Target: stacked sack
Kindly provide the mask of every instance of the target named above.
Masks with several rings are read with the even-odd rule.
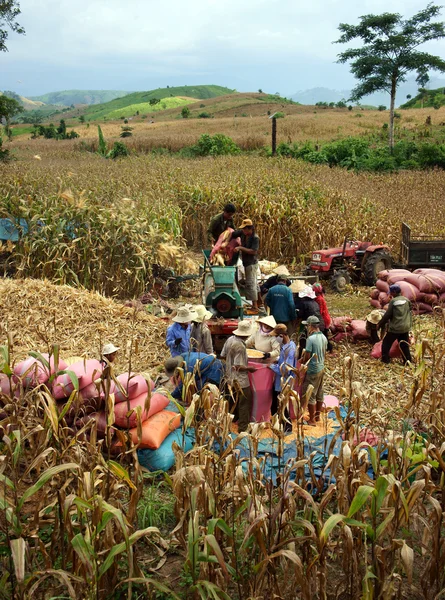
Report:
[[[107,420],[103,385],[101,379],[103,372],[102,364],[98,360],[78,358],[64,361],[60,357],[56,365],[54,357],[47,354],[33,353],[34,355],[16,364],[11,379],[4,373],[0,373],[0,390],[3,394],[19,396],[20,388],[31,389],[44,384],[56,402],[60,412],[65,411],[64,417],[68,425],[80,428],[92,420],[96,421],[98,435],[104,437],[106,430]],[[117,428],[127,430],[134,443],[141,448],[158,449],[168,435],[179,427],[181,422],[180,414],[171,410],[165,410],[170,400],[163,394],[154,392],[154,384],[149,378],[137,373],[123,373],[111,382],[109,393],[114,395],[114,414],[113,425]],[[141,413],[142,435],[140,440],[137,431],[137,413]],[[67,411],[66,405],[77,386],[79,392],[71,399],[71,403]]]
[[[369,335],[366,329],[366,321],[352,318],[346,316],[344,317],[337,317],[333,318],[330,326],[330,330],[333,336],[333,341],[337,343],[339,342],[346,341],[354,343],[368,339]]]
[[[433,312],[433,306],[445,303],[445,272],[435,269],[426,268],[422,269],[418,269],[413,272],[403,269],[386,270],[379,273],[375,289],[371,291],[370,299],[370,303],[373,307],[386,309],[390,301],[389,294],[389,286],[397,283],[401,289],[402,295],[409,299],[413,304],[413,311],[417,314],[424,314]]]

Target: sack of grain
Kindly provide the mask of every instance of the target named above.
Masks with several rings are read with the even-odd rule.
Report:
[[[137,428],[135,427],[129,430],[130,435],[134,444],[140,443],[140,448],[145,448],[156,449],[160,447],[162,443],[170,433],[179,428],[181,423],[181,415],[170,411],[162,410],[142,423],[142,436],[139,440]]]
[[[128,401],[119,403],[115,405],[115,421],[116,425],[126,428],[132,428],[136,426],[137,422],[137,415],[136,411],[137,407],[141,407],[141,419],[143,423],[152,416],[161,411],[168,405],[169,401],[165,395],[158,393],[153,393],[150,399],[150,406],[148,412],[144,408],[147,397],[147,393],[146,392]]]

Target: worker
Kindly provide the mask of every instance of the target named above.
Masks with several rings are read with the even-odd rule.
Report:
[[[296,364],[296,344],[290,339],[286,324],[278,324],[275,328],[272,335],[281,337],[282,343],[278,363],[270,364],[269,368],[274,371],[275,377],[271,410],[272,415],[276,414],[278,410],[278,402],[279,396],[285,386],[289,386],[293,388],[295,373],[294,369]],[[292,432],[292,425],[289,418],[289,410],[287,406],[285,412],[287,420],[284,425],[284,432]]]
[[[302,357],[302,362],[308,365],[305,378],[303,383],[301,400],[303,411],[306,407],[308,401],[309,420],[307,425],[316,426],[316,422],[320,420],[320,414],[324,400],[323,386],[325,353],[327,348],[327,339],[320,329],[320,321],[317,316],[311,315],[303,324],[307,326],[308,331],[308,335],[305,348]],[[306,397],[310,384],[313,388],[309,398]]]
[[[279,358],[281,347],[280,340],[272,334],[277,324],[273,316],[260,317],[256,322],[258,326],[257,330],[252,332],[246,342],[246,348],[253,348],[264,353],[263,358],[275,361]]]
[[[298,357],[300,359],[304,350],[308,333],[307,328],[304,324],[310,316],[315,316],[319,319],[320,325],[320,330],[324,330],[325,326],[323,321],[318,303],[315,300],[315,293],[312,288],[312,286],[306,283],[303,287],[301,282],[293,289],[299,289],[298,293],[294,293],[294,300],[296,308],[297,322],[300,321],[299,334],[299,342]]]
[[[213,384],[219,387],[224,373],[222,362],[213,356],[205,353],[195,352],[186,352],[174,357],[171,357],[165,361],[164,366],[166,375],[171,379],[176,387],[171,395],[178,400],[182,398],[183,384],[178,369],[182,368],[187,373],[195,373],[195,379],[196,391],[199,393],[206,384]]]
[[[409,345],[409,333],[412,327],[412,312],[411,303],[407,298],[402,295],[400,286],[397,284],[392,284],[389,289],[390,296],[392,296],[387,309],[378,326],[380,330],[389,322],[388,330],[382,342],[382,362],[386,363],[390,363],[390,350],[394,342],[398,341],[401,353],[405,364],[411,361],[411,357]]]
[[[244,268],[245,274],[245,293],[246,299],[252,301],[252,308],[245,310],[246,314],[259,314],[258,303],[258,284],[257,280],[258,272],[258,253],[260,240],[255,232],[252,220],[244,218],[239,229],[232,232],[231,239],[240,237],[241,245],[234,248],[234,252],[240,254]]]
[[[187,307],[183,306],[178,308],[176,315],[172,318],[173,324],[168,327],[166,335],[166,343],[170,350],[172,358],[190,350],[190,343],[191,323],[196,314]]]
[[[104,368],[108,367],[108,366],[115,361],[116,355],[120,348],[115,346],[111,343],[106,343],[102,349],[101,358],[100,362]]]
[[[329,332],[329,328],[331,324],[331,317],[329,313],[328,307],[324,295],[325,294],[324,289],[321,283],[313,283],[312,288],[315,294],[315,300],[318,304],[322,320],[324,324],[324,328],[322,331],[328,341],[327,351],[332,352],[333,348],[332,343],[330,340]]]
[[[213,344],[210,330],[205,321],[209,319],[213,316],[211,312],[207,310],[204,305],[197,305],[193,307],[195,315],[192,322],[191,329],[191,334],[190,338],[191,342],[191,350],[195,352],[202,352],[208,354],[213,354]]]
[[[249,372],[255,372],[256,368],[248,365],[248,359],[246,347],[246,340],[252,335],[254,326],[251,321],[243,320],[238,323],[237,328],[226,342],[221,352],[221,357],[225,359],[225,371],[226,381],[232,389],[235,395],[235,404],[238,415],[238,431],[242,432],[247,430],[250,420],[252,409],[252,402],[253,398],[248,375]]]
[[[272,272],[272,276],[270,277],[264,282],[260,286],[260,290],[261,294],[265,295],[272,287],[278,284],[278,278],[284,275],[285,279],[285,283],[288,288],[291,284],[291,280],[287,278],[290,274],[286,266],[282,265],[275,268]]]
[[[369,335],[369,342],[373,345],[379,342],[378,330],[378,326],[382,318],[382,311],[378,309],[375,309],[368,314],[366,320],[366,330]]]
[[[212,246],[215,244],[219,237],[226,229],[230,228],[235,229],[233,221],[233,216],[236,212],[236,206],[232,203],[227,203],[224,207],[223,212],[217,215],[211,219],[208,229],[208,239]]]
[[[285,324],[290,336],[293,332],[293,324],[296,317],[295,306],[292,292],[286,284],[286,275],[277,275],[277,284],[270,288],[264,300],[265,304],[270,310],[270,314],[274,317],[276,322]]]

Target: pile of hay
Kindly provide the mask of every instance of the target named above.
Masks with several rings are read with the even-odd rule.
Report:
[[[156,372],[168,354],[165,342],[165,334],[168,323],[147,313],[143,308],[129,308],[98,293],[78,289],[65,285],[55,285],[45,280],[18,280],[2,279],[0,283],[0,344],[6,344],[8,333],[12,338],[13,344],[12,357],[14,361],[20,360],[27,356],[29,351],[49,352],[53,344],[59,344],[61,357],[80,356],[90,358],[99,358],[102,345],[107,342],[111,342],[120,347],[116,360],[116,372],[122,372],[128,369],[131,359],[131,370],[136,371],[147,371]]]

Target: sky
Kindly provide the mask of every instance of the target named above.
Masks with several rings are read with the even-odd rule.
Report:
[[[0,90],[11,90],[26,96],[67,89],[109,89],[135,91],[178,85],[216,84],[243,91],[262,91],[289,96],[299,90],[321,87],[337,89],[352,89],[355,81],[347,65],[336,64],[336,55],[347,47],[331,43],[339,37],[338,26],[340,22],[357,23],[361,15],[372,13],[398,12],[408,18],[426,6],[427,1],[409,0],[273,0],[98,0],[21,0],[19,22],[26,30],[24,37],[11,33],[7,42],[8,52],[0,52]],[[445,58],[445,41],[428,43],[427,51]]]

